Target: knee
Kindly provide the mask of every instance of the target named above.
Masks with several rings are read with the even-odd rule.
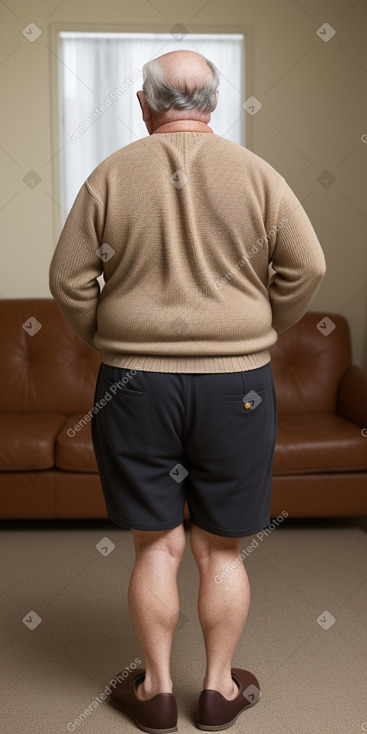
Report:
[[[231,556],[236,555],[239,551],[242,538],[229,538],[215,535],[204,530],[192,524],[190,536],[190,545],[194,558],[198,565],[203,563],[207,563],[210,558],[218,554]]]
[[[186,547],[186,540],[184,526],[182,525],[166,531],[144,531],[132,530],[136,554],[139,555],[159,551],[164,552],[177,561],[181,561]]]

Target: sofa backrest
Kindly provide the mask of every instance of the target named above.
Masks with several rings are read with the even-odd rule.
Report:
[[[100,362],[99,354],[78,337],[67,324],[53,299],[13,299],[0,301],[0,321],[2,329],[0,344],[0,410],[19,412],[55,412],[71,414],[89,410],[93,404],[96,378]],[[337,388],[342,376],[351,363],[351,350],[349,328],[345,318],[337,314],[328,313],[326,317],[336,325],[327,336],[318,325],[325,317],[324,313],[309,312],[295,325],[279,336],[278,341],[270,348],[279,413],[322,412],[336,413]]]
[[[346,318],[338,314],[311,312],[305,314],[298,323],[279,335],[278,340],[270,349],[278,407],[278,413],[336,413],[338,384],[351,363],[351,347],[349,326]]]
[[[100,361],[98,353],[82,341],[70,328],[61,314],[53,299],[12,299],[0,301],[0,319],[2,335],[0,342],[0,410],[19,412],[55,412],[67,415],[88,410],[93,404],[96,377]]]

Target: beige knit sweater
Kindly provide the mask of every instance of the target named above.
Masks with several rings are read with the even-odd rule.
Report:
[[[270,362],[269,347],[275,343],[278,335],[298,321],[307,310],[325,273],[324,255],[308,216],[283,177],[270,165],[252,152],[214,133],[172,132],[151,135],[125,146],[104,160],[91,174],[80,189],[63,229],[50,266],[50,289],[62,313],[75,332],[100,353],[101,361],[110,365],[159,372],[212,373],[237,372],[256,368]],[[97,278],[102,272],[106,283],[101,291]],[[269,262],[276,272],[269,280]]]

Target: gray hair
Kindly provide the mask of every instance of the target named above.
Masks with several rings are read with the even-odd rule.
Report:
[[[216,66],[202,55],[202,57],[208,66],[208,81],[205,87],[201,88],[196,88],[190,91],[187,84],[184,79],[178,88],[172,88],[166,85],[164,81],[163,72],[159,57],[148,62],[143,67],[143,83],[142,87],[147,103],[152,110],[157,113],[162,113],[171,109],[180,110],[189,110],[193,109],[198,111],[210,113],[215,109],[216,103],[216,91],[220,81],[220,75]]]

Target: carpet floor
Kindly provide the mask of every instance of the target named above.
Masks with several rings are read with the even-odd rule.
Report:
[[[0,522],[0,594],[1,734],[59,734],[72,731],[82,734],[128,734],[139,731],[131,719],[108,704],[108,698],[97,700],[116,674],[142,656],[128,613],[127,586],[135,558],[131,533],[108,522],[17,522]],[[232,664],[253,671],[259,680],[262,694],[257,705],[244,712],[229,730],[234,734],[360,734],[367,729],[367,523],[363,519],[287,520],[261,540],[255,535],[243,540],[244,550],[256,539],[257,543],[244,559],[251,586],[251,603],[248,618]],[[197,702],[205,670],[205,650],[197,614],[198,571],[190,551],[188,524],[186,552],[178,576],[181,605],[180,620],[174,636],[171,673],[179,711],[179,734],[190,734],[196,731]]]

